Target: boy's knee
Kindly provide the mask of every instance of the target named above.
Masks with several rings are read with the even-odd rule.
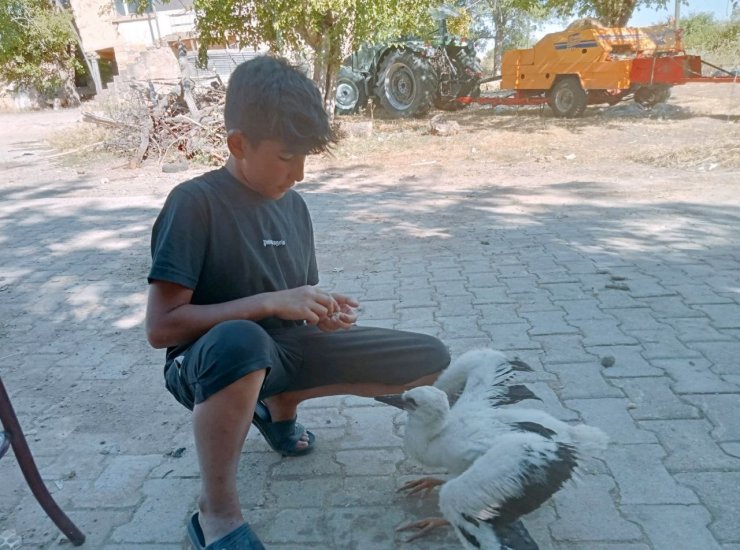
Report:
[[[446,368],[449,364],[451,360],[450,354],[448,348],[442,341],[435,337],[427,335],[420,335],[423,339],[422,343],[423,353],[425,358],[422,362],[428,366],[428,370],[426,374],[437,374]]]
[[[219,355],[232,355],[236,358],[243,358],[256,349],[260,349],[259,343],[267,342],[270,338],[266,331],[257,322],[246,320],[233,320],[220,323],[216,325],[208,332],[207,337],[209,343],[209,347],[217,347],[219,351]]]

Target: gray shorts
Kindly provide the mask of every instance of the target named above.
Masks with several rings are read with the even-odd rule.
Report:
[[[448,365],[450,358],[447,348],[438,339],[424,334],[371,327],[353,327],[348,330],[324,332],[316,327],[308,325],[287,328],[267,329],[252,321],[228,321],[214,327],[183,352],[178,361],[170,362],[165,368],[166,388],[188,409],[253,371],[265,369],[267,373],[260,394],[262,398],[286,392],[337,384],[379,383],[393,385],[403,385],[428,375],[440,372]]]

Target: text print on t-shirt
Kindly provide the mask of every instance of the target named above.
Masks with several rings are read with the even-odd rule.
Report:
[[[274,246],[274,247],[285,246],[286,244],[285,240],[281,240],[263,239],[263,247]]]

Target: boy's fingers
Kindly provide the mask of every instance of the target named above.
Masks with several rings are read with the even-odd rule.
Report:
[[[333,297],[335,298],[337,302],[341,303],[343,305],[348,305],[354,307],[359,307],[359,302],[355,299],[349,296],[343,294],[337,293],[333,293]]]
[[[312,325],[316,325],[322,320],[326,318],[327,314],[327,309],[320,305],[317,304],[312,307],[306,307],[305,320],[306,322]]]
[[[356,314],[347,313],[343,313],[339,315],[339,319],[344,323],[350,325],[350,326],[356,322],[358,317]]]

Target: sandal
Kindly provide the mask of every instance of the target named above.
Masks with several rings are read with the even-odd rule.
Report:
[[[295,419],[282,421],[272,421],[269,411],[264,402],[258,401],[256,405],[252,422],[258,429],[272,449],[286,457],[300,456],[313,451],[315,438],[313,433],[307,430],[299,423]],[[304,448],[300,449],[296,446],[305,432],[308,437],[308,445]]]
[[[221,538],[205,547],[205,539],[199,521],[199,513],[195,512],[191,517],[187,527],[188,534],[192,547],[196,550],[265,550],[264,546],[246,522]]]

